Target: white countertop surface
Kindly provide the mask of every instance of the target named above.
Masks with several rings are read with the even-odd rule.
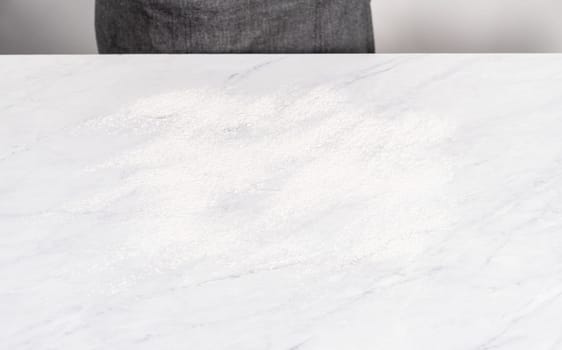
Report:
[[[432,349],[562,349],[562,55],[501,55],[241,56],[70,56],[0,57],[0,349],[27,349]]]

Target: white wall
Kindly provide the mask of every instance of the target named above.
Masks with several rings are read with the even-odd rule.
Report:
[[[555,52],[562,51],[562,26],[558,18],[562,9],[562,1],[558,0],[372,0],[378,52]],[[94,0],[0,0],[0,53],[96,53],[93,22]]]
[[[380,51],[391,52],[415,51],[433,52],[562,52],[562,25],[559,17],[562,11],[562,1],[558,0],[373,0],[376,36]]]

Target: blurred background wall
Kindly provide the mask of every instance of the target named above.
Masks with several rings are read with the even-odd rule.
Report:
[[[556,0],[372,0],[377,48],[379,53],[394,52],[562,52],[562,24],[558,17],[562,9],[562,1]],[[94,0],[0,0],[0,54],[21,53],[96,53],[93,22]]]
[[[0,54],[13,53],[96,53],[96,48],[93,24],[94,14],[94,0],[0,0]]]

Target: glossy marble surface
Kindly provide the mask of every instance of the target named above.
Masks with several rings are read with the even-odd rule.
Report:
[[[562,349],[562,56],[511,55],[409,55],[335,56],[270,56],[0,57],[0,349],[389,349]]]

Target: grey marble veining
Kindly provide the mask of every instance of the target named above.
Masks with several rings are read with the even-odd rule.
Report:
[[[562,65],[562,55],[495,55],[253,56],[70,56],[0,57],[0,349],[562,349]]]

